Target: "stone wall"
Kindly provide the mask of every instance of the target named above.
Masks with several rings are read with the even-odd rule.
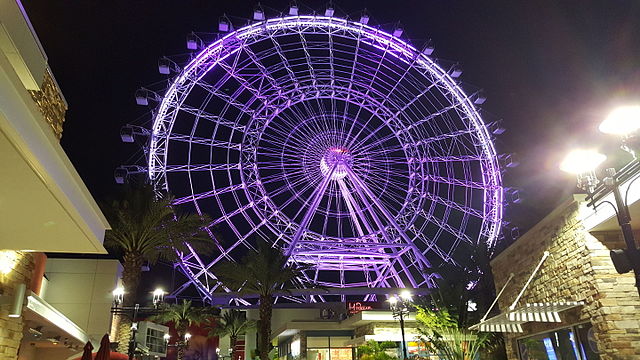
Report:
[[[618,236],[613,241],[597,234],[593,235],[586,231],[578,217],[580,204],[574,200],[564,203],[493,260],[491,264],[497,291],[504,285],[511,272],[515,276],[498,302],[503,311],[509,307],[546,251],[551,253],[525,292],[518,305],[538,302],[583,301],[585,305],[561,314],[563,323],[529,323],[524,326],[524,334],[505,334],[508,359],[518,359],[517,338],[583,322],[591,322],[598,343],[601,359],[640,359],[640,300],[634,286],[632,274],[617,274],[609,257],[609,248],[620,247]]]
[[[24,284],[29,285],[34,267],[34,259],[33,254],[7,250],[0,250],[0,295],[13,298],[15,289],[20,284]],[[0,360],[13,360],[17,358],[18,351],[23,335],[23,317],[15,318],[8,317],[10,307],[6,305],[0,307]]]

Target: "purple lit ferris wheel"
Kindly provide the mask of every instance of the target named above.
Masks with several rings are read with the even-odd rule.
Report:
[[[205,299],[221,289],[211,268],[222,260],[237,260],[262,237],[285,249],[292,262],[311,264],[299,286],[352,287],[432,287],[426,270],[437,263],[465,264],[471,246],[483,241],[492,246],[497,238],[502,216],[502,194],[501,175],[491,137],[474,104],[474,97],[466,95],[456,82],[460,70],[438,66],[430,57],[432,47],[420,51],[400,39],[400,29],[392,35],[366,25],[366,19],[356,22],[329,16],[293,16],[260,21],[232,32],[204,48],[172,81],[155,114],[149,150],[148,176],[158,190],[170,190],[176,197],[175,203],[214,217],[212,225],[228,235],[217,244],[215,255],[204,257],[194,252],[183,254],[178,266],[189,280],[174,293],[178,294],[193,285]]]

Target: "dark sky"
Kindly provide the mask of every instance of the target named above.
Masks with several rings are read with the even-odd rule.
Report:
[[[391,31],[394,23],[401,20],[406,36],[418,44],[431,37],[436,45],[436,57],[460,62],[464,69],[463,80],[485,89],[488,100],[483,107],[496,118],[503,118],[508,131],[497,140],[498,151],[517,153],[522,165],[506,174],[506,185],[524,189],[525,203],[507,210],[523,228],[530,226],[575,189],[573,177],[559,173],[557,165],[566,149],[574,145],[591,143],[615,149],[613,142],[596,133],[596,125],[614,104],[640,98],[640,2],[636,0],[498,0],[346,1],[334,2],[340,13],[356,16],[365,6],[374,20],[370,23]],[[135,145],[120,143],[119,127],[141,117],[149,119],[148,109],[136,107],[133,95],[136,88],[164,79],[157,72],[157,60],[160,56],[186,53],[185,36],[192,31],[206,32],[215,30],[219,16],[225,14],[249,18],[255,2],[233,1],[160,0],[68,1],[22,0],[49,58],[49,63],[69,103],[62,145],[93,195],[99,199],[114,193],[113,171],[118,165],[135,163],[142,155]],[[307,2],[300,13],[323,10],[327,2]],[[263,1],[263,6],[286,11],[288,1]]]

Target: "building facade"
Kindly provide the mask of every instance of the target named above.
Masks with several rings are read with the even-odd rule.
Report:
[[[278,358],[282,360],[304,359],[309,360],[356,360],[356,348],[371,340],[395,342],[398,346],[388,351],[391,355],[402,359],[402,337],[399,322],[389,310],[384,310],[388,305],[381,302],[379,308],[348,313],[349,303],[312,303],[286,307],[274,308],[272,319],[272,341]],[[422,351],[418,339],[420,335],[417,330],[414,312],[405,318],[405,338],[408,352],[410,357]],[[255,359],[255,351],[257,342],[255,329],[246,334],[240,345],[244,351],[244,360]],[[220,338],[220,354],[222,358],[238,360],[239,354],[228,349],[228,339]],[[258,319],[258,309],[248,309],[247,317],[254,320]]]
[[[522,333],[504,332],[508,359],[566,359],[589,360],[640,359],[640,302],[632,273],[622,274],[617,273],[609,256],[609,250],[624,248],[624,243],[617,223],[611,217],[613,211],[601,210],[596,212],[587,206],[582,196],[576,196],[561,205],[504,251],[492,260],[491,265],[497,291],[501,290],[512,274],[512,278],[499,299],[499,305],[504,313],[511,306],[525,306],[529,304],[554,304],[575,302],[580,305],[560,312],[560,322],[537,319],[522,324]],[[528,286],[524,285],[540,263],[542,263]],[[523,288],[522,296],[518,302],[513,304]],[[541,261],[546,251],[549,255],[545,260]]]
[[[0,162],[2,166],[0,173],[0,360],[14,360],[20,354],[26,358],[57,359],[59,351],[65,359],[75,351],[81,351],[81,344],[93,338],[100,323],[97,313],[86,309],[98,306],[91,294],[88,299],[81,299],[89,289],[98,297],[103,295],[94,282],[91,288],[78,289],[77,293],[67,292],[62,301],[55,300],[55,292],[64,288],[63,279],[53,275],[56,271],[52,267],[58,261],[48,261],[44,253],[74,253],[107,254],[101,243],[109,226],[96,203],[59,144],[67,104],[47,63],[47,57],[19,0],[0,0]],[[44,295],[47,270],[52,275],[48,297]],[[92,276],[88,271],[83,272],[96,280],[101,271],[94,268]],[[40,337],[25,345],[26,336]],[[43,338],[43,346],[26,346],[39,343]],[[114,271],[107,276],[116,276]],[[65,274],[69,279],[73,274]],[[112,263],[106,269],[116,265]]]

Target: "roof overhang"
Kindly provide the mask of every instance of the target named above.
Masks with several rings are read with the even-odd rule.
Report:
[[[468,329],[486,332],[510,332],[519,333],[523,332],[522,325],[529,322],[550,322],[554,323],[561,322],[560,314],[558,313],[583,305],[583,302],[555,302],[553,303],[534,303],[525,305],[490,318],[472,326]]]
[[[21,79],[5,54],[0,52],[0,127],[0,163],[2,167],[0,179],[0,249],[76,253],[106,253],[102,243],[105,231],[109,226],[101,211],[66,155]],[[25,41],[34,41],[24,36]],[[1,3],[6,6],[10,1]],[[15,45],[21,49],[20,43]]]

